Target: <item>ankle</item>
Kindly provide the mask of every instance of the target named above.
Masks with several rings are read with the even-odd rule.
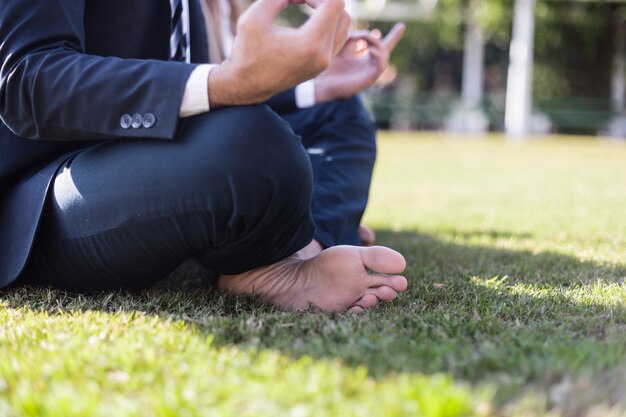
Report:
[[[301,274],[301,265],[304,261],[295,254],[283,260],[267,266],[262,267],[236,275],[222,275],[219,280],[218,287],[225,290],[238,294],[244,293],[249,294],[263,294],[280,292],[281,288]],[[278,281],[275,277],[282,277]]]

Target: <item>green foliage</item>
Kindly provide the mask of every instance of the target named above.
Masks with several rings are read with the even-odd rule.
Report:
[[[613,26],[618,17],[624,15],[624,8],[601,2],[560,2],[539,0],[535,9],[536,23],[535,50],[536,54],[535,89],[537,95],[545,98],[570,96],[609,97],[611,60],[613,51]],[[465,15],[470,16],[483,28],[486,42],[488,46],[486,60],[488,64],[497,64],[502,74],[507,74],[508,54],[513,22],[513,0],[440,0],[431,16],[424,19],[408,21],[409,30],[405,39],[399,46],[392,59],[404,77],[413,78],[422,90],[433,90],[434,66],[443,63],[451,64],[454,77],[460,79]],[[382,22],[371,22],[371,26],[390,26]]]
[[[571,94],[571,88],[566,78],[564,78],[560,72],[560,69],[545,63],[535,63],[533,70],[533,91],[538,92],[543,97],[563,97]]]
[[[512,2],[509,0],[486,0],[477,2],[476,9],[477,20],[484,29],[486,36],[486,41],[494,44],[501,49],[508,49],[511,35],[512,17]]]
[[[484,27],[487,41],[508,47],[510,29],[506,17],[511,13],[506,1],[493,0],[489,1],[472,1],[473,7],[468,9],[464,0],[440,0],[432,14],[423,20],[407,20],[407,33],[404,39],[398,46],[392,57],[392,61],[404,75],[413,78],[422,89],[427,89],[431,87],[437,61],[446,61],[460,63],[462,55],[465,13],[470,13],[480,25]],[[385,32],[392,27],[392,23],[371,21],[369,27],[379,27]]]
[[[613,46],[614,14],[621,9],[614,6],[601,3],[565,2],[539,2],[536,11],[537,18],[535,44],[537,66],[535,80],[536,91],[543,97],[585,96],[590,97],[609,97],[609,90],[612,64]]]

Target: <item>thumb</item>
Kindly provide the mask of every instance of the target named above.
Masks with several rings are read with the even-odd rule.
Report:
[[[343,0],[325,0],[327,1],[320,2],[313,14],[302,27],[302,29],[317,38],[321,38],[334,39],[338,26],[339,22],[342,17],[345,10],[345,4]]]

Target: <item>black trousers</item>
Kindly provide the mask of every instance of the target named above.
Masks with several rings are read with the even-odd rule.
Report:
[[[193,256],[209,269],[224,274],[236,274],[282,260],[307,245],[315,237],[326,247],[341,244],[358,244],[357,229],[366,204],[375,156],[374,128],[357,97],[280,116],[265,106],[227,108],[182,120],[179,133],[174,141],[140,140],[116,140],[88,148],[67,160],[56,174],[30,259],[17,284],[49,285],[59,288],[78,291],[144,288],[165,277],[187,258]]]

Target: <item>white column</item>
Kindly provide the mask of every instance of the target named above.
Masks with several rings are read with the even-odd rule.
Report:
[[[479,107],[483,97],[483,92],[484,80],[483,76],[484,70],[484,36],[482,28],[477,23],[473,13],[472,7],[477,2],[471,2],[466,11],[466,17],[465,22],[466,26],[464,46],[463,74],[462,83],[462,97],[464,106],[469,109]]]
[[[461,105],[454,108],[444,122],[446,130],[459,134],[482,135],[489,129],[489,117],[483,112],[482,105],[484,78],[484,36],[483,31],[477,21],[475,14],[481,0],[472,0],[467,3],[464,13],[465,32],[463,70],[461,91],[462,99]]]
[[[626,108],[626,28],[624,22],[620,21],[621,14],[616,14],[618,15],[615,19],[615,28],[614,49],[612,73],[611,86],[611,94],[612,110],[616,113],[622,113]]]
[[[510,49],[510,59],[507,83],[507,91],[505,115],[505,129],[508,136],[512,138],[522,138],[530,132],[530,128],[532,109],[532,87],[534,52],[534,12],[535,0],[516,0],[514,9],[513,34]]]
[[[608,123],[606,132],[609,136],[622,139],[626,138],[626,24],[623,20],[622,15],[622,10],[619,8],[613,11],[613,27],[614,31],[612,72],[611,81],[611,109],[614,115]]]

